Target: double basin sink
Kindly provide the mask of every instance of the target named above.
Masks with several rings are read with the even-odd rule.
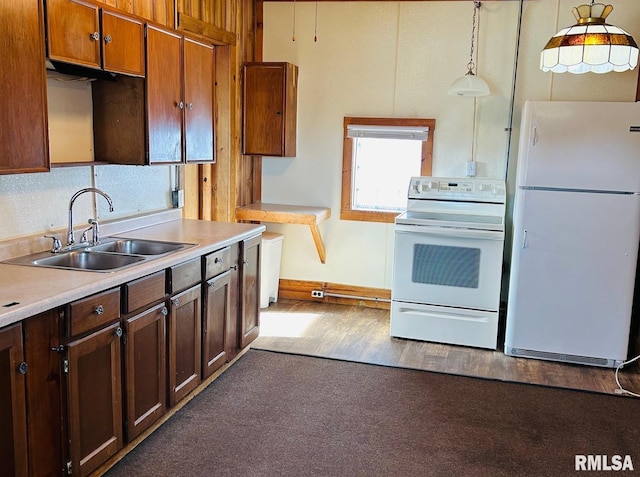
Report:
[[[45,252],[20,257],[4,261],[3,263],[52,268],[101,272],[111,272],[162,256],[192,247],[196,245],[191,243],[169,242],[143,239],[121,238],[108,238],[96,245],[89,245],[72,250],[57,253]]]

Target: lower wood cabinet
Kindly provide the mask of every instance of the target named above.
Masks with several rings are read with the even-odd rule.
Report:
[[[261,236],[257,235],[211,253],[76,301],[0,329],[0,476],[88,476],[160,419],[170,407],[174,407],[259,335],[259,289]]]
[[[172,407],[200,384],[201,359],[201,286],[199,282],[198,284],[186,290],[171,297],[170,301],[169,322],[168,332],[169,336],[168,356],[169,362],[169,403]]]
[[[24,361],[22,330],[22,325],[18,323],[0,331],[0,430],[0,475],[7,476],[28,476],[28,460],[26,422],[25,379],[24,373],[26,369],[20,364]]]
[[[254,237],[244,240],[241,245],[240,275],[241,287],[240,317],[239,318],[241,324],[240,337],[240,347],[243,348],[247,346],[259,336],[259,320],[260,312],[259,303],[260,291],[259,287],[260,269],[261,239],[261,234]]]
[[[203,320],[202,339],[203,343],[202,378],[206,379],[227,362],[227,355],[225,343],[227,329],[229,325],[231,304],[231,269],[207,281],[203,286]]]
[[[125,370],[126,418],[125,425],[127,441],[131,442],[160,418],[166,412],[166,377],[167,373],[166,358],[166,318],[168,314],[168,310],[164,302],[124,320],[126,338],[124,358]]]
[[[122,396],[121,389],[122,374],[121,369],[121,341],[122,331],[119,321],[84,337],[71,342],[67,345],[68,371],[67,399],[69,419],[69,436],[71,471],[73,475],[86,476],[95,470],[110,457],[119,451],[123,446]]]

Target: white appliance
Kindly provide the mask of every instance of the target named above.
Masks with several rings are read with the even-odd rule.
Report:
[[[412,339],[496,349],[504,241],[505,187],[504,181],[466,178],[413,177],[409,185],[407,211],[396,218],[390,332],[391,336]]]
[[[514,209],[514,228],[505,340],[505,354],[510,355],[609,367],[615,367],[627,358],[631,315],[640,231],[640,103],[550,102],[527,102],[523,110]]]

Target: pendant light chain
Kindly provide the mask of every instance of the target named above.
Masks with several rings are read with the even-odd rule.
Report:
[[[470,60],[467,66],[469,71],[472,72],[476,66],[473,59],[475,46],[476,28],[478,13],[481,6],[481,1],[474,1],[474,10],[472,24],[471,44],[470,51]]]
[[[296,18],[296,2],[297,1],[293,0],[293,17],[292,36],[292,41],[295,42],[296,38],[295,38]]]
[[[317,35],[318,15],[318,1],[316,0],[315,5],[315,14],[314,33],[314,42],[317,42]]]

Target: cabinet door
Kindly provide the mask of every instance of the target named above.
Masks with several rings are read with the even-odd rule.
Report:
[[[184,104],[181,67],[182,63],[182,37],[176,33],[170,32],[147,25],[147,70],[146,83],[148,127],[148,157],[149,163],[180,163],[182,159],[182,131]]]
[[[87,476],[118,451],[123,446],[121,379],[121,340],[122,330],[117,322],[84,338],[71,342],[68,346],[68,399],[70,455],[73,475]]]
[[[185,38],[184,43],[184,74],[185,96],[185,161],[190,162],[214,161],[214,130],[213,120],[214,103],[213,99],[214,77],[214,51],[211,45],[204,44]]]
[[[125,348],[126,402],[127,441],[131,442],[163,415],[166,409],[166,316],[168,312],[165,303],[161,303],[125,321],[126,343]]]
[[[59,476],[67,461],[66,414],[63,403],[62,364],[63,358],[60,338],[63,334],[64,314],[55,309],[29,318],[23,322],[25,359],[29,366],[26,376],[26,387],[28,399],[27,412],[29,459],[29,471],[31,476]]]
[[[231,295],[230,291],[231,277],[231,271],[228,271],[204,283],[203,331],[203,353],[202,374],[204,379],[210,376],[227,361],[226,350],[226,333],[230,317],[230,303]]]
[[[108,71],[138,76],[144,76],[145,69],[144,34],[144,28],[141,21],[105,10],[101,10],[102,18],[102,46],[103,68]]]
[[[7,476],[27,476],[28,460],[27,451],[25,384],[24,376],[20,371],[20,365],[23,361],[22,327],[19,323],[0,330],[0,430],[0,475]]]
[[[46,90],[44,56],[42,2],[7,0],[0,0],[0,36],[2,40],[0,51],[0,60],[2,67],[0,87],[2,92],[0,96],[0,107],[4,113],[0,115],[0,173],[33,172],[49,170],[48,139],[46,105]]]
[[[101,67],[100,54],[99,10],[97,5],[86,3],[80,0],[47,0],[47,37],[48,57],[53,60],[76,64],[98,69]]]
[[[297,66],[287,63],[251,63],[244,66],[243,143],[243,154],[247,154],[270,156],[295,156],[296,152],[297,89]]]
[[[169,402],[172,407],[200,384],[201,360],[201,285],[199,284],[187,290],[172,297],[169,318]]]
[[[261,236],[257,236],[243,241],[241,253],[241,308],[240,317],[241,321],[240,342],[240,347],[244,348],[259,336],[259,284],[260,268]]]

